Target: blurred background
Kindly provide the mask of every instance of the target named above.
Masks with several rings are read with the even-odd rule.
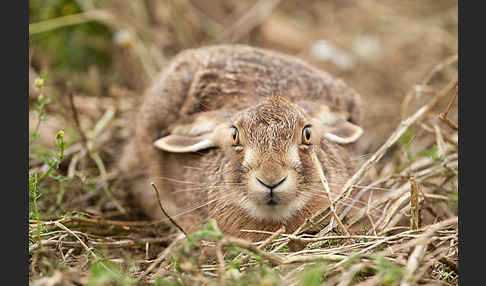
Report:
[[[365,152],[371,152],[380,146],[400,120],[403,113],[415,111],[428,97],[426,88],[409,100],[406,109],[401,107],[406,95],[419,84],[436,65],[442,63],[450,66],[429,83],[430,87],[441,80],[454,77],[457,73],[458,31],[458,3],[453,0],[432,0],[406,1],[392,0],[340,1],[254,0],[229,1],[219,0],[141,0],[137,1],[95,0],[29,0],[30,76],[31,87],[35,89],[33,82],[38,75],[46,76],[45,84],[49,91],[44,93],[53,100],[46,108],[53,113],[48,123],[40,127],[45,129],[37,142],[49,144],[52,140],[52,133],[61,127],[67,130],[66,140],[77,140],[70,110],[65,108],[67,93],[73,92],[83,126],[88,130],[115,99],[118,118],[128,118],[142,98],[143,92],[157,73],[164,68],[173,56],[183,49],[221,43],[240,43],[272,49],[299,57],[313,65],[341,78],[361,94],[366,104],[365,136],[362,141]],[[117,135],[116,139],[125,140],[128,131]],[[120,147],[113,145],[111,152],[118,153]],[[36,116],[32,115],[31,126],[35,126]],[[37,100],[31,93],[31,102]],[[119,127],[127,123],[121,120]]]

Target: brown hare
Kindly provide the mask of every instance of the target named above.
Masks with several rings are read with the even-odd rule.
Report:
[[[329,204],[318,173],[322,171],[330,185],[332,194],[338,193],[354,171],[351,156],[351,147],[364,131],[358,126],[362,117],[361,97],[340,80],[293,57],[262,49],[240,45],[220,45],[185,51],[179,54],[157,79],[148,91],[136,119],[135,134],[128,146],[120,163],[124,176],[131,177],[129,187],[134,197],[146,213],[156,220],[163,216],[150,182],[154,182],[160,191],[162,203],[170,216],[188,232],[198,229],[205,218],[214,218],[224,233],[256,241],[265,238],[265,235],[239,231],[245,229],[273,231],[284,225],[287,233],[293,232],[307,217]],[[313,164],[313,156],[318,159],[319,164]]]

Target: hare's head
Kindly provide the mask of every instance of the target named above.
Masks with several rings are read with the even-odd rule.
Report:
[[[349,116],[344,112],[333,111],[326,105],[305,101],[293,103],[280,96],[272,96],[255,105],[240,111],[223,110],[200,113],[186,123],[173,126],[171,134],[159,139],[154,143],[156,147],[167,152],[195,152],[210,148],[219,148],[222,160],[215,162],[221,173],[219,182],[209,182],[210,184],[224,186],[224,188],[216,188],[229,204],[243,208],[252,218],[277,222],[286,221],[313,200],[318,192],[323,195],[319,174],[328,175],[328,170],[338,166],[339,162],[326,156],[329,144],[347,144],[357,140],[363,131],[360,127],[347,121]],[[333,178],[328,178],[331,184]]]

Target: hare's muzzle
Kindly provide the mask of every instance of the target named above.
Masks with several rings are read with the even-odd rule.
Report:
[[[288,176],[283,177],[285,178],[279,180],[278,182],[268,183],[270,181],[265,179],[259,179],[257,176],[256,179],[261,185],[262,185],[267,188],[272,192],[272,190],[276,188],[280,185],[286,180]]]
[[[288,175],[285,176],[285,177],[277,181],[274,181],[266,179],[260,179],[257,177],[255,177],[258,183],[259,182],[264,188],[268,188],[269,192],[266,197],[266,204],[269,205],[277,205],[279,202],[279,197],[274,194],[274,190],[284,183],[288,177]],[[272,182],[273,183],[268,183],[268,182]]]

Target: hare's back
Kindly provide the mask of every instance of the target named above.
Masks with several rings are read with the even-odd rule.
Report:
[[[218,109],[227,106],[244,108],[265,97],[277,94],[287,98],[294,102],[306,100],[325,104],[334,109],[345,111],[350,114],[351,121],[358,123],[362,117],[361,108],[361,98],[356,92],[345,84],[342,80],[334,78],[326,72],[313,67],[298,58],[268,50],[241,45],[219,45],[185,51],[177,57],[177,69],[186,69],[190,70],[187,74],[190,79],[185,97],[184,103],[180,105],[181,114],[190,114]]]

